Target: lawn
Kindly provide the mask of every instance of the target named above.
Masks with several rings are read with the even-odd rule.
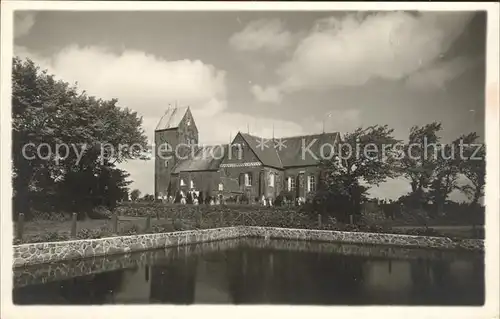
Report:
[[[49,233],[56,233],[62,235],[70,236],[72,221],[37,220],[35,221],[28,221],[24,222],[23,238],[28,238]],[[146,228],[146,217],[118,217],[118,233],[122,234],[135,225],[140,231]],[[85,229],[90,230],[97,230],[105,228],[112,230],[112,221],[104,219],[89,219],[77,222],[77,233],[80,231]],[[152,218],[150,222],[151,227],[160,225],[165,227],[172,226],[172,220],[168,219],[161,219]],[[14,234],[16,234],[17,223],[14,223]]]

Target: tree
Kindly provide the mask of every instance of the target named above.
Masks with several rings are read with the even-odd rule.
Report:
[[[103,190],[102,195],[104,197],[106,206],[111,208],[115,208],[118,201],[124,200],[128,199],[128,187],[132,182],[127,178],[131,177],[129,173],[123,170],[115,168],[104,167],[109,173],[103,176],[107,176],[107,178],[102,180],[102,185],[101,189]]]
[[[429,186],[429,198],[432,200],[434,208],[433,213],[436,215],[442,213],[446,201],[449,195],[453,190],[458,189],[457,182],[461,172],[461,168],[463,164],[463,160],[460,155],[460,148],[463,143],[469,143],[475,139],[474,135],[463,135],[449,144],[441,145],[438,146],[439,154],[435,159],[435,164]]]
[[[131,194],[131,200],[133,201],[137,201],[135,200],[139,199],[141,192],[137,189],[135,189],[131,191],[130,196]]]
[[[351,213],[357,220],[361,212],[360,206],[365,197],[368,187],[361,184],[364,182],[370,185],[377,185],[390,177],[394,177],[398,174],[394,167],[397,153],[393,146],[398,142],[393,136],[393,129],[389,129],[386,125],[382,126],[376,125],[365,129],[359,128],[353,132],[345,134],[329,159],[322,161],[321,166],[323,170],[321,180],[323,185],[319,185],[318,191],[315,199],[316,205],[322,207],[323,213],[333,213],[339,221],[347,222]],[[336,207],[336,212],[324,212],[331,207]]]
[[[404,155],[399,164],[400,172],[411,181],[412,193],[407,198],[413,208],[422,208],[430,199],[433,204],[429,212],[432,218],[441,212],[450,193],[455,189],[459,189],[458,180],[461,174],[468,174],[477,181],[479,195],[481,191],[481,176],[476,176],[471,172],[475,170],[480,174],[480,161],[475,163],[464,158],[471,155],[472,151],[470,145],[476,141],[478,137],[475,133],[465,134],[448,144],[441,144],[438,134],[442,127],[440,123],[435,122],[421,127],[412,127],[409,137],[409,141],[404,148]],[[466,186],[461,189],[466,192],[471,189]]]
[[[403,176],[409,180],[411,185],[412,193],[416,195],[413,197],[420,201],[420,204],[425,201],[425,189],[430,185],[434,171],[437,165],[436,157],[438,150],[437,148],[440,138],[437,134],[442,128],[441,123],[434,122],[421,127],[413,126],[410,131],[408,143],[403,146],[403,156],[399,163],[399,169]],[[433,147],[432,153],[429,146]]]
[[[124,148],[120,151],[120,145],[139,145],[145,150],[147,139],[141,127],[142,119],[129,109],[118,107],[116,99],[106,101],[92,97],[63,81],[57,80],[45,70],[41,70],[33,61],[14,58],[12,78],[12,125],[13,145],[12,149],[13,167],[14,211],[29,214],[34,198],[41,194],[53,194],[52,205],[61,205],[71,202],[77,206],[90,206],[96,193],[96,178],[101,174],[111,174],[115,164],[141,155],[141,149]],[[63,187],[70,184],[74,192],[68,196]],[[103,176],[101,183],[110,177]]]
[[[471,144],[464,146],[464,159],[461,171],[473,185],[466,185],[461,188],[462,191],[472,199],[471,204],[477,205],[481,197],[484,196],[485,176],[485,164],[486,148],[484,144]],[[472,141],[474,141],[479,137],[475,136],[476,138]]]

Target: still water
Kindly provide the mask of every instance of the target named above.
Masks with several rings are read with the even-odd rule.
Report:
[[[315,249],[311,251],[292,249],[279,249],[239,244],[227,248],[204,244],[195,248],[175,248],[101,260],[85,260],[86,265],[68,264],[45,270],[45,277],[33,282],[16,286],[13,292],[13,299],[16,304],[260,304],[332,305],[482,305],[484,301],[484,260],[482,256],[467,254],[447,256],[407,252],[407,256],[377,257],[360,254],[359,250],[342,248],[343,253]],[[17,280],[43,272],[39,266],[19,270],[25,275],[18,275]],[[82,269],[82,275],[67,278],[78,267]],[[192,253],[182,253],[183,249],[189,249]],[[371,247],[374,252],[379,248]]]

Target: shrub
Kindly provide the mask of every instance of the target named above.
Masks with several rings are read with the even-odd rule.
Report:
[[[106,226],[96,229],[82,229],[78,232],[76,237],[79,239],[96,239],[100,238],[111,237],[112,235],[112,231],[108,228]]]
[[[31,213],[32,219],[34,221],[40,221],[44,220],[53,221],[66,221],[71,219],[71,214],[60,212],[45,212],[33,210]]]
[[[49,232],[42,234],[30,235],[24,236],[23,240],[22,241],[18,240],[14,242],[18,244],[23,243],[35,243],[48,242],[63,241],[70,240],[70,237],[68,233]]]
[[[245,194],[244,193],[241,197],[241,201],[239,202],[249,204],[249,199],[247,195]]]
[[[112,213],[107,207],[103,206],[98,206],[94,208],[93,208],[89,214],[88,212],[88,216],[93,219],[111,219]]]
[[[174,203],[180,203],[182,197],[180,191],[177,191],[177,192],[174,199]]]
[[[189,191],[186,196],[186,203],[189,204],[193,204],[193,197],[191,193]]]
[[[369,225],[383,224],[387,222],[386,215],[386,211],[377,207],[364,207],[364,208],[361,213],[361,223]]]
[[[273,205],[276,206],[282,206],[283,204],[283,197],[280,193],[275,199]]]
[[[174,230],[174,229],[173,225],[169,224],[166,224],[162,225],[153,225],[151,229],[151,233],[162,233],[173,232]]]
[[[126,236],[139,234],[140,232],[139,226],[135,224],[127,224],[122,230],[122,234]]]

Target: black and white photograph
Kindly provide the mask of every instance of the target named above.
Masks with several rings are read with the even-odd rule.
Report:
[[[120,305],[125,317],[129,306],[208,305],[231,306],[329,306],[334,317],[336,306],[400,306],[402,316],[416,311],[412,306],[449,308],[464,307],[463,317],[498,318],[498,166],[498,77],[498,37],[492,47],[491,32],[498,36],[498,3],[454,10],[455,3],[432,7],[369,6],[321,7],[302,10],[276,3],[277,8],[239,3],[187,7],[152,7],[153,2],[101,3],[106,9],[84,1],[41,4],[9,1],[2,9],[2,280],[12,282],[2,293],[2,299],[12,301],[2,318],[18,318],[26,306],[96,306]],[[51,310],[37,311],[39,316],[51,318]],[[87,307],[73,314],[84,318]]]

